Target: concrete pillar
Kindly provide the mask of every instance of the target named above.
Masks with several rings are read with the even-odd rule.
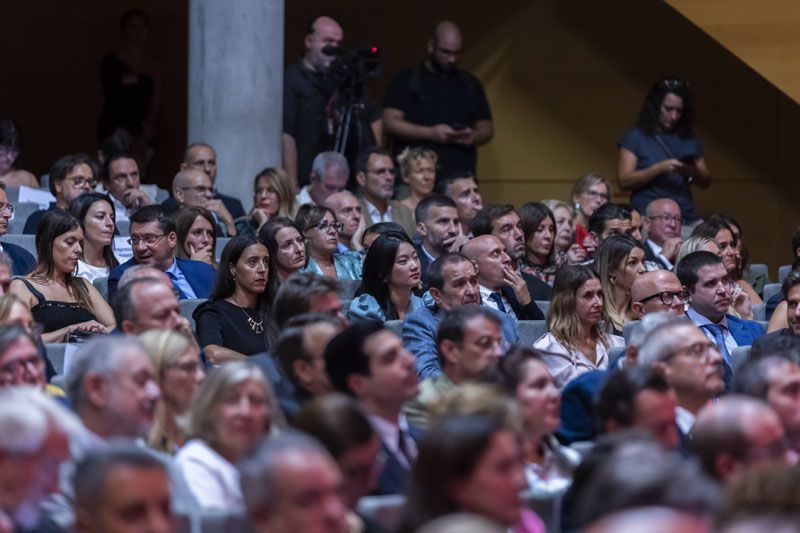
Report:
[[[252,180],[256,173],[267,166],[281,166],[281,152],[284,20],[284,0],[238,0],[231,2],[216,0],[189,0],[189,25],[188,142],[207,142],[216,148],[218,168],[216,186],[221,192],[241,199],[246,212],[252,205]]]

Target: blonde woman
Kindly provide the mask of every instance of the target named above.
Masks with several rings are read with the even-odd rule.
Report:
[[[685,256],[697,251],[708,251],[720,256],[719,248],[713,240],[705,237],[693,236],[682,243],[677,252],[674,265],[676,267]],[[673,267],[673,271],[677,270]]]
[[[601,330],[600,323],[608,318],[603,305],[603,294],[600,279],[597,273],[589,267],[581,265],[566,265],[560,269],[555,278],[547,320],[548,332],[538,339],[533,347],[547,353],[541,354],[558,388],[562,389],[570,380],[587,371],[607,368],[609,363],[609,349],[624,346],[624,338],[614,335],[610,335]]]
[[[195,393],[205,376],[204,366],[200,358],[200,349],[194,339],[173,330],[165,329],[149,330],[140,335],[139,339],[150,357],[154,367],[162,394],[156,409],[154,422],[147,441],[151,448],[173,455],[184,443],[186,435],[186,423],[185,416],[190,406]]]
[[[249,215],[236,220],[237,235],[245,235],[256,236],[260,228],[267,221],[277,217],[283,217],[294,219],[297,209],[293,183],[284,170],[277,167],[269,167],[264,169],[255,176],[253,188],[254,194],[253,207]]]
[[[241,456],[264,436],[286,425],[284,419],[267,379],[258,367],[245,361],[234,361],[223,364],[210,372],[199,388],[188,413],[188,433],[189,439],[176,455],[176,461],[191,492],[204,510],[221,510],[230,511],[243,508],[243,501],[236,464]]]
[[[541,202],[548,207],[554,215],[556,227],[556,233],[554,242],[556,253],[566,255],[568,262],[572,264],[584,261],[586,258],[586,253],[582,246],[574,242],[574,224],[575,210],[566,203],[560,200],[552,199],[548,199]]]
[[[413,212],[420,201],[432,194],[436,179],[436,167],[438,159],[436,152],[423,147],[407,147],[397,157],[402,179],[410,188],[410,196],[399,203],[409,208]]]

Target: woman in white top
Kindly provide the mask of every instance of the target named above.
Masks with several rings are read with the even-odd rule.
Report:
[[[240,457],[264,436],[284,424],[283,417],[266,378],[258,367],[245,361],[232,361],[215,368],[202,383],[189,411],[188,430],[190,439],[178,452],[175,457],[190,490],[203,509],[232,511],[243,508],[243,501],[236,464]]]
[[[603,292],[598,274],[589,267],[581,265],[566,265],[559,270],[555,278],[547,320],[548,331],[533,344],[535,348],[547,353],[541,354],[558,388],[562,389],[570,380],[587,371],[607,368],[609,361],[608,353],[611,348],[624,346],[624,338],[607,334],[601,330],[600,324],[604,319],[608,324],[608,319],[603,306]]]
[[[70,213],[77,218],[83,231],[83,237],[82,256],[77,265],[75,276],[82,277],[91,282],[98,278],[108,277],[110,270],[120,264],[113,252],[113,244],[115,228],[115,209],[109,197],[105,194],[95,192],[91,192],[80,196],[73,201],[70,206]]]

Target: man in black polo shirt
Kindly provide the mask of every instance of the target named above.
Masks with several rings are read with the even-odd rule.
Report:
[[[305,33],[305,56],[287,68],[284,78],[284,99],[282,144],[283,154],[283,167],[291,177],[297,181],[298,188],[308,184],[313,158],[319,153],[333,149],[338,122],[337,113],[344,103],[336,82],[327,75],[335,57],[322,52],[325,47],[339,47],[343,40],[343,31],[339,24],[331,18],[323,15],[314,18]],[[369,96],[364,95],[359,102],[363,105],[363,115],[370,126],[365,132],[370,138],[364,139],[362,149],[375,145],[375,139],[382,139],[381,113],[376,104]],[[348,148],[358,150],[353,141],[357,125],[352,125]],[[350,161],[351,166],[358,154],[354,153]]]
[[[429,57],[423,64],[399,72],[391,82],[384,104],[383,119],[387,132],[395,138],[394,147],[395,155],[410,145],[421,145],[437,151],[439,170],[436,175],[443,177],[455,172],[466,170],[476,172],[477,151],[476,147],[489,141],[494,136],[490,108],[482,85],[475,76],[456,67],[462,51],[462,39],[458,27],[450,21],[441,21],[435,28],[434,33],[428,44]]]

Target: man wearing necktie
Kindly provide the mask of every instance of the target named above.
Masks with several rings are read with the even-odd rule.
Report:
[[[686,314],[718,348],[724,360],[726,389],[730,389],[733,370],[732,352],[735,348],[741,346],[749,346],[765,333],[763,326],[754,321],[741,319],[728,313],[732,300],[732,282],[720,258],[711,252],[699,251],[685,256],[677,266],[677,275],[684,287],[690,293],[690,306]]]

